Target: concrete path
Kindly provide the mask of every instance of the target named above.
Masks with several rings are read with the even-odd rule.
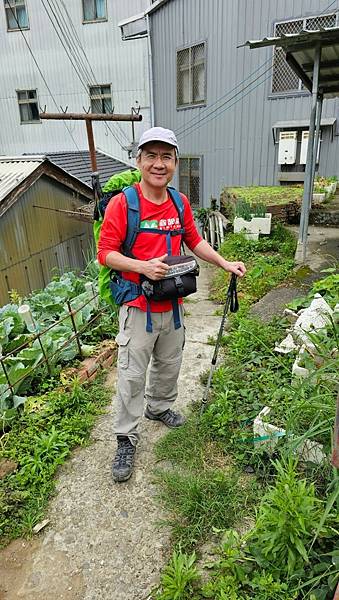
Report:
[[[151,590],[159,581],[159,575],[168,558],[169,546],[169,531],[156,525],[162,515],[155,499],[156,489],[152,482],[152,472],[155,466],[153,451],[154,444],[167,431],[162,424],[144,420],[141,427],[141,440],[137,453],[135,472],[127,484],[114,484],[111,477],[111,461],[116,448],[112,431],[113,408],[100,418],[92,434],[93,443],[87,448],[75,451],[70,459],[59,471],[56,497],[51,501],[48,513],[50,525],[31,541],[18,540],[9,545],[0,555],[0,600],[147,600]],[[200,373],[209,368],[214,346],[207,345],[208,337],[217,335],[221,318],[214,316],[216,306],[208,300],[208,284],[211,274],[211,267],[203,265],[199,279],[199,290],[186,304],[186,344],[179,385],[178,409],[184,409],[194,400],[200,400],[203,391],[199,381]],[[107,384],[114,389],[115,377],[114,371],[108,378]]]

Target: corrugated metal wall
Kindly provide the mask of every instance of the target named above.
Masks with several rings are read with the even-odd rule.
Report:
[[[53,208],[71,210],[89,201],[80,197],[63,186],[45,177],[41,177],[32,187],[28,189],[6,213],[0,218],[0,305],[7,303],[9,299],[8,292],[13,289],[24,295],[34,290],[42,288],[50,281],[54,274],[62,273],[68,270],[81,270],[85,265],[85,258],[93,244],[92,225],[68,217],[60,213],[37,208],[32,205]]]
[[[57,2],[58,8],[54,16],[49,7],[49,12],[55,25],[65,23],[72,32],[69,43],[86,64],[80,45],[84,48],[95,76],[88,80],[81,69],[77,68],[86,86],[112,83],[113,104],[117,113],[128,113],[137,99],[142,107],[143,123],[135,125],[137,137],[141,129],[149,127],[149,89],[147,39],[123,42],[117,22],[141,12],[149,5],[148,0],[107,1],[108,20],[104,22],[82,24],[82,0],[66,2],[71,19],[70,23],[61,2]],[[20,124],[20,118],[16,90],[37,89],[40,107],[46,106],[49,112],[56,112],[56,107],[20,31],[7,31],[4,5],[1,1],[0,22],[0,78],[1,82],[0,105],[0,154],[11,155],[26,153],[68,150],[87,149],[86,129],[84,123],[68,122],[74,142],[63,122],[45,122],[30,124]],[[69,112],[81,112],[89,107],[89,96],[77,75],[46,13],[42,2],[26,0],[30,29],[24,31],[25,37],[58,106],[68,107]],[[127,154],[108,130],[103,123],[94,123],[94,134],[97,147],[117,158],[127,160]],[[131,125],[123,122],[120,126],[127,137],[127,141],[115,123],[110,126],[116,136],[126,144],[131,141]],[[44,2],[47,7],[51,4]]]
[[[267,74],[268,79],[243,98],[239,95],[229,102],[227,110],[213,114],[199,125],[199,119],[221,104],[212,105],[267,61],[263,71],[271,65],[272,47],[255,50],[236,47],[249,39],[254,40],[273,35],[274,22],[321,14],[329,4],[320,0],[196,0],[171,0],[151,16],[154,82],[155,114],[156,124],[169,127],[177,131],[181,154],[202,156],[203,204],[208,205],[211,194],[217,196],[224,185],[277,185],[277,145],[273,144],[272,126],[276,121],[300,119],[308,119],[310,114],[310,96],[270,97],[271,87],[271,76]],[[176,109],[176,51],[184,46],[201,42],[207,41],[207,108],[197,108]],[[339,175],[339,131],[337,123],[336,134],[331,142],[328,128],[323,131],[319,172],[325,175]],[[336,117],[339,121],[339,100],[324,100],[323,117]],[[224,100],[227,100],[242,88],[238,88]],[[254,80],[256,76],[246,81],[244,85]],[[194,123],[194,128],[187,128]]]

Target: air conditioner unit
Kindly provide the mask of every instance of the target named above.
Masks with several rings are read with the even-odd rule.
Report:
[[[294,164],[296,161],[297,137],[297,131],[281,131],[279,137],[278,164]]]
[[[308,145],[309,132],[310,131],[306,130],[302,132],[301,148],[300,155],[300,164],[306,164],[307,153]],[[319,163],[320,148],[321,134],[321,129],[320,132],[318,143],[317,154],[316,159],[316,163]]]

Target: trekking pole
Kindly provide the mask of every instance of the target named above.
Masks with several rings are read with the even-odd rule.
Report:
[[[200,416],[204,413],[207,404],[209,391],[213,375],[216,365],[218,353],[224,329],[226,317],[229,309],[231,313],[237,312],[239,307],[238,302],[237,296],[236,279],[237,276],[233,273],[231,277],[231,280],[227,291],[225,304],[222,318],[215,347],[208,379],[206,387],[203,396],[200,409]]]

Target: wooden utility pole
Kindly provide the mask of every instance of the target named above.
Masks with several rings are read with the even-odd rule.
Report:
[[[51,113],[41,112],[39,115],[40,119],[51,120],[78,120],[85,121],[86,125],[87,135],[92,169],[93,173],[97,171],[97,166],[92,121],[108,121],[131,122],[133,126],[135,121],[140,122],[143,116],[137,113],[125,114],[112,114],[100,113],[96,114],[92,113],[69,113],[65,112],[59,113]]]

